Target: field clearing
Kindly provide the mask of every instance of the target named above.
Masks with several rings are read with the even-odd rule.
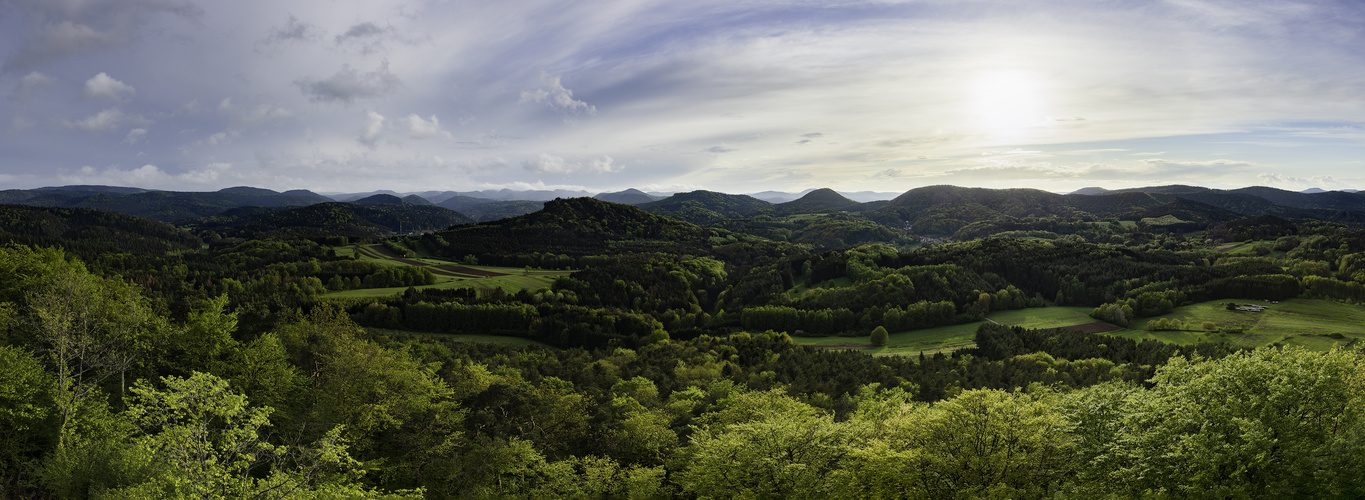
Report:
[[[363,327],[367,332],[377,335],[413,335],[448,339],[458,342],[481,343],[494,344],[515,347],[552,347],[536,341],[518,337],[471,334],[455,334],[424,332],[379,328]]]
[[[1188,344],[1201,341],[1214,342],[1227,342],[1239,347],[1259,347],[1279,343],[1323,350],[1340,345],[1345,345],[1365,336],[1365,307],[1315,299],[1288,299],[1275,304],[1259,300],[1237,299],[1223,299],[1179,307],[1170,313],[1159,317],[1180,320],[1198,331],[1173,331],[1153,332],[1145,331],[1146,324],[1158,318],[1143,318],[1136,321],[1127,329],[1112,332],[1117,336],[1135,339],[1149,338],[1179,344]],[[1222,303],[1229,302],[1263,305],[1269,308],[1262,312],[1228,311]],[[1213,321],[1221,330],[1241,328],[1243,333],[1202,332],[1202,323],[1206,321]]]
[[[834,288],[848,287],[853,285],[853,281],[847,277],[841,277],[835,279],[823,281],[814,285],[807,285],[803,284],[795,286],[787,291],[787,296],[794,299],[799,297],[806,292],[813,289]]]
[[[478,288],[488,290],[501,289],[508,293],[515,293],[522,290],[535,290],[549,287],[557,277],[570,274],[574,271],[552,270],[529,270],[522,268],[471,265],[431,258],[406,258],[395,255],[387,248],[377,244],[334,248],[340,256],[344,249],[348,255],[358,255],[360,259],[389,266],[416,266],[425,268],[436,277],[436,284],[415,286],[419,289],[429,289]],[[409,286],[353,289],[325,294],[322,298],[364,298],[388,296],[405,292]]]
[[[964,324],[889,333],[887,346],[872,348],[865,337],[792,337],[796,344],[827,348],[860,349],[872,355],[917,355],[921,352],[928,354],[939,352],[950,352],[958,349],[975,347],[974,336],[976,331],[985,321]],[[1075,307],[1050,307],[991,312],[987,320],[1003,325],[1030,328],[1053,328],[1079,326],[1094,323],[1094,319],[1088,316],[1091,308]]]
[[[1054,328],[1079,325],[1096,322],[1089,314],[1093,308],[1071,307],[1045,307],[991,312],[987,317],[1002,325],[1019,326],[1032,329],[1039,328]]]
[[[1195,329],[1190,331],[1145,331],[1146,324],[1159,318],[1139,318],[1127,329],[1099,322],[1089,316],[1092,307],[1048,307],[992,312],[987,319],[999,324],[1033,329],[1071,327],[1139,341],[1149,339],[1180,345],[1202,342],[1221,342],[1240,347],[1262,347],[1276,342],[1318,350],[1326,350],[1365,338],[1365,307],[1313,299],[1289,299],[1274,305],[1265,301],[1241,299],[1223,299],[1179,307],[1160,318],[1178,319]],[[957,349],[974,347],[974,334],[981,322],[891,333],[886,347],[870,347],[867,337],[792,337],[796,344],[833,349],[857,349],[873,355],[915,355],[919,353],[949,352]],[[1264,312],[1229,311],[1222,305],[1228,301],[1269,306]],[[1204,321],[1215,322],[1220,329],[1242,329],[1243,333],[1208,332],[1201,330]]]
[[[829,349],[856,349],[875,356],[931,354],[939,352],[951,352],[959,349],[975,347],[974,338],[977,328],[987,321],[889,333],[887,346],[871,347],[866,336],[854,337],[792,337],[794,343]],[[999,324],[1029,328],[1053,328],[1077,326],[1096,322],[1088,314],[1089,308],[1050,307],[1008,311],[999,311],[991,313],[988,318]]]
[[[869,345],[867,336],[851,337],[792,337],[794,343],[816,347],[835,349],[854,349],[863,350],[873,355],[910,355],[922,352],[929,353],[954,350],[974,346],[974,336],[979,323],[965,324],[889,333],[887,346],[875,348]]]

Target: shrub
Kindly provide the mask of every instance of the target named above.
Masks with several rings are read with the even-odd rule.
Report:
[[[869,338],[870,344],[874,346],[884,346],[887,344],[889,335],[886,329],[882,326],[877,326],[872,332]]]

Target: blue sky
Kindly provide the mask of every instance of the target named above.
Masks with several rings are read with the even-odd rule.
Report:
[[[212,190],[237,185],[322,191],[519,189],[789,191],[821,187],[896,192],[933,184],[991,187],[1030,187],[1062,192],[1088,186],[1115,188],[1178,183],[1223,187],[1365,189],[1365,5],[1359,2],[1155,1],[619,1],[563,2],[358,1],[0,0],[0,189],[97,183],[181,190]]]

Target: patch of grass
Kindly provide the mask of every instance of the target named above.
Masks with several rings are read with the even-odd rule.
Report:
[[[1313,299],[1289,299],[1274,305],[1261,300],[1238,299],[1223,299],[1179,307],[1161,318],[1178,319],[1198,331],[1171,331],[1153,332],[1145,331],[1146,324],[1157,318],[1140,318],[1127,329],[1110,332],[1112,335],[1139,340],[1149,338],[1177,344],[1189,344],[1199,342],[1226,342],[1239,347],[1260,347],[1276,343],[1296,345],[1322,350],[1349,343],[1356,339],[1365,338],[1365,307]],[[1222,305],[1226,302],[1248,303],[1265,305],[1270,308],[1262,312],[1229,311]],[[1218,333],[1202,331],[1202,324],[1205,320],[1215,322],[1222,331]],[[1240,329],[1241,333],[1228,332]]]
[[[860,349],[872,355],[917,355],[921,352],[928,354],[951,351],[975,346],[974,339],[975,333],[982,322],[971,323],[890,333],[887,346],[874,348],[870,347],[867,337],[792,337],[796,344],[822,347]],[[989,319],[1003,325],[1030,328],[1057,328],[1091,323],[1096,321],[1088,316],[1090,308],[1076,307],[1048,307],[994,312],[988,315]]]
[[[987,317],[1002,325],[1019,326],[1032,329],[1043,328],[1056,328],[1086,324],[1098,321],[1088,315],[1093,308],[1075,307],[1046,307],[992,312]]]
[[[533,340],[517,337],[471,334],[455,334],[424,332],[379,328],[363,327],[368,333],[380,335],[391,335],[398,334],[445,338],[459,342],[470,342],[485,343],[516,347],[528,347],[532,346],[545,347],[552,347]]]
[[[436,278],[436,284],[417,286],[418,289],[437,288],[475,288],[492,289],[499,288],[509,293],[514,293],[521,290],[535,290],[549,287],[558,276],[569,275],[574,271],[556,270],[538,270],[534,269],[488,266],[468,265],[427,257],[406,260],[417,262],[431,271]],[[391,266],[401,266],[412,265],[387,256],[381,245],[371,244],[334,248],[340,255],[343,250],[363,260]],[[380,297],[404,293],[409,287],[397,287],[375,288],[349,290],[324,294],[323,298]],[[502,276],[482,277],[460,274],[436,268],[448,265],[459,266],[471,269],[503,274]]]
[[[841,277],[810,285],[798,285],[787,291],[787,296],[794,299],[799,297],[806,292],[813,289],[838,288],[854,286],[854,281],[847,277]]]
[[[871,347],[867,336],[849,337],[791,337],[796,344],[830,348],[861,349],[873,355],[916,355],[921,352],[931,353],[941,351],[947,351],[974,346],[974,335],[981,322],[890,333],[886,347]]]

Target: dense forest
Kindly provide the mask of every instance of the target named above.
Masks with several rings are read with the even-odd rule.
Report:
[[[174,224],[93,208],[88,192],[45,207],[0,205],[0,498],[723,498],[1365,497],[1365,373],[1358,330],[1297,332],[1254,343],[1242,324],[1175,320],[1179,312],[1298,300],[1357,309],[1365,300],[1365,239],[1352,197],[1308,198],[1253,191],[1172,188],[1067,196],[1031,191],[926,187],[886,203],[859,204],[826,189],[784,204],[701,191],[632,206],[585,198],[551,200],[530,214],[478,222],[417,199],[371,199],[364,203],[285,203],[308,196],[236,189],[210,199],[252,195],[280,203],[188,215]],[[872,347],[962,326],[975,325],[970,345],[873,355]],[[1002,313],[1064,310],[1090,315],[1072,327],[1028,327],[997,322]],[[1187,337],[1145,335],[1136,325]],[[117,200],[146,193],[98,193]]]

